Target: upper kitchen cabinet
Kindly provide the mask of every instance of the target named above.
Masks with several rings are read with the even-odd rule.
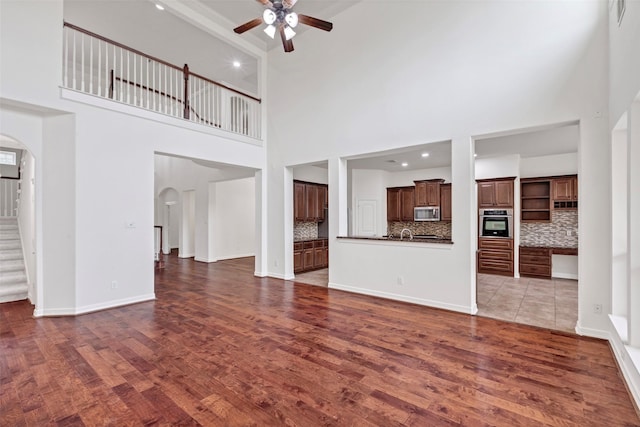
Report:
[[[514,182],[515,178],[511,177],[509,178],[505,178],[486,180],[477,180],[478,186],[478,208],[513,208]]]
[[[306,193],[305,188],[305,184],[300,182],[294,182],[294,221],[306,221],[307,217],[306,210],[306,201],[305,197]]]
[[[572,176],[557,177],[552,180],[552,196],[554,209],[577,209],[578,205],[578,184],[577,175],[570,175]]]
[[[551,180],[542,178],[523,178],[521,181],[521,220],[524,222],[549,222],[551,219],[551,205],[550,201],[551,191]]]
[[[322,184],[308,183],[300,181],[294,181],[294,221],[321,222],[325,219],[324,209],[327,203],[327,198],[328,191],[327,186]]]
[[[415,206],[419,207],[440,206],[441,201],[440,198],[440,191],[441,184],[445,181],[442,179],[429,180],[415,181]]]
[[[411,187],[399,187],[387,188],[387,221],[413,221],[414,217],[415,197],[415,189],[412,185]]]
[[[441,213],[440,221],[452,221],[452,205],[451,201],[452,199],[451,190],[452,188],[450,183],[446,184],[440,184],[440,215]]]

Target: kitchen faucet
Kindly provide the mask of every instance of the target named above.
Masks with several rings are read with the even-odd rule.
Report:
[[[406,228],[402,230],[400,234],[400,240],[402,240],[405,231],[406,231],[410,234],[409,235],[410,240],[413,240],[413,236],[411,230]]]

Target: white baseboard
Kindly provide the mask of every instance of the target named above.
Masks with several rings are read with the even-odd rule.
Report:
[[[285,280],[294,280],[295,276],[293,275],[287,275],[280,273],[276,273],[270,272],[266,274],[266,276],[275,278]],[[266,277],[265,276],[261,276],[264,277]]]
[[[579,322],[578,322],[575,328],[576,333],[579,335],[602,339],[607,340],[611,340],[611,335],[609,331],[582,327]]]
[[[217,260],[221,260],[234,259],[241,258],[252,257],[256,255],[253,253],[249,253],[247,254],[238,254],[226,255],[217,257]]]
[[[179,252],[178,257],[181,258],[191,258],[195,257],[195,254],[188,253],[184,253],[180,254]]]
[[[328,285],[329,288],[366,295],[388,299],[412,303],[425,306],[453,311],[468,314],[475,314],[477,311],[477,307],[466,306],[444,303],[439,301],[429,300],[402,295],[384,292],[338,284],[331,281]]]
[[[574,280],[578,280],[578,276],[577,274],[565,273],[553,273],[552,276],[552,278],[568,279]]]
[[[208,258],[194,257],[194,261],[200,262],[209,263],[217,262],[219,260],[215,258]]]
[[[111,301],[79,307],[71,308],[58,308],[50,309],[34,310],[34,317],[45,317],[49,316],[53,317],[60,316],[74,316],[123,306],[148,301],[155,300],[155,293]]]

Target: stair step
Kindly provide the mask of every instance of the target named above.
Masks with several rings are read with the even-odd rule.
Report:
[[[26,283],[19,283],[21,284],[6,285],[0,287],[0,302],[6,302],[17,301],[27,299],[28,292],[28,288]]]
[[[16,259],[8,260],[3,260],[0,264],[0,276],[4,273],[15,271],[24,271],[25,266],[23,260],[20,258]]]
[[[6,250],[21,249],[21,245],[20,240],[10,240],[6,241],[0,240],[0,251]]]
[[[11,260],[22,260],[23,255],[21,249],[7,249],[9,250],[4,250],[0,251],[0,262],[3,262]]]
[[[16,229],[16,231],[8,233],[9,232],[4,232],[0,231],[0,241],[13,240],[19,240],[20,238],[19,234]]]
[[[23,269],[22,271],[16,271],[0,272],[0,287],[4,286],[8,284],[15,284],[23,282],[27,283],[26,282],[26,275]]]

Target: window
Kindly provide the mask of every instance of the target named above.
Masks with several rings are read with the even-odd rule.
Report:
[[[16,154],[15,152],[5,151],[0,151],[0,164],[5,165],[10,165],[15,166],[16,164]]]

